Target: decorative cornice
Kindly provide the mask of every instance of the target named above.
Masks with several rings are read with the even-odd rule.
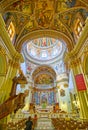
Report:
[[[58,79],[57,84],[63,82],[63,83],[67,81],[68,83],[68,78],[64,78],[59,80]]]
[[[17,44],[16,49],[17,50],[20,52],[21,50],[22,44],[27,41],[30,40],[32,40],[36,38],[43,37],[47,37],[45,36],[52,37],[58,39],[63,39],[67,45],[69,51],[72,50],[74,45],[73,44],[71,40],[68,36],[61,32],[55,30],[51,30],[46,29],[42,30],[39,30],[33,31],[27,34],[21,38],[20,39]]]
[[[35,87],[33,89],[34,93],[36,91],[42,92],[40,91],[55,91],[56,88],[43,89],[39,89]]]

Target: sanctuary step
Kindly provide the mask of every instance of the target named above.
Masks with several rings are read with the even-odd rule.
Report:
[[[36,128],[33,130],[55,130],[55,129],[52,123],[51,119],[44,117],[42,117],[38,119]]]

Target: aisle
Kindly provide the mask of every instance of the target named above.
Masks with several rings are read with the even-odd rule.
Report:
[[[40,117],[42,118],[39,118],[37,122],[37,127],[33,130],[55,130],[55,129],[52,123],[51,119],[49,119],[45,117]]]

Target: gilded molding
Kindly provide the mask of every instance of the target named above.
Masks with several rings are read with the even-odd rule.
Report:
[[[86,8],[88,11],[88,7],[87,9],[88,6],[88,3],[84,0],[78,0],[81,2],[86,5],[84,6],[87,6]]]
[[[85,42],[85,46],[83,52],[85,53],[83,54],[88,54],[88,37]]]
[[[84,74],[87,74],[88,72],[88,67],[87,69],[88,63],[88,41],[87,39],[86,45],[84,49],[83,60],[82,65]]]
[[[1,14],[0,15],[0,29],[2,32],[1,28],[6,26],[5,25],[5,24]]]
[[[4,48],[0,45],[0,59],[1,57],[0,64],[0,75],[4,75],[2,76],[6,75],[7,69],[7,65],[6,52]]]
[[[22,44],[28,40],[31,40],[37,38],[46,36],[55,38],[60,39],[64,39],[64,40],[66,43],[69,51],[73,49],[73,43],[70,38],[63,33],[55,30],[49,30],[45,29],[43,30],[39,30],[33,31],[27,34],[21,38],[20,39],[17,44],[16,49],[16,50],[20,52],[21,50]]]
[[[3,42],[7,48],[9,52],[11,57],[13,58],[11,59],[15,59],[19,61],[19,59],[22,63],[24,60],[21,54],[17,52],[11,42],[7,32],[5,28],[5,24],[1,15],[0,16],[0,31],[1,29],[0,33],[1,37],[3,41]]]
[[[76,67],[81,64],[81,58],[74,58],[76,59],[72,59],[69,63],[69,67],[72,68]]]
[[[9,59],[8,65],[14,68],[19,68],[19,62],[18,62],[15,60],[13,60]]]
[[[0,53],[4,55],[6,55],[6,52],[4,48],[0,45]]]
[[[85,42],[88,36],[88,20],[87,18],[85,26],[82,33],[80,38],[79,38],[78,42],[75,46],[73,50],[65,55],[65,62],[70,60],[70,59],[74,60],[73,59],[75,60],[76,56],[77,58],[80,52],[81,54],[81,51],[80,51],[83,47],[85,44]]]

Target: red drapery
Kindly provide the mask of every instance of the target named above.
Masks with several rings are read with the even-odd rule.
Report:
[[[76,86],[77,84],[77,90],[79,91],[86,90],[86,87],[85,82],[83,76],[83,74],[79,74],[75,76]]]

